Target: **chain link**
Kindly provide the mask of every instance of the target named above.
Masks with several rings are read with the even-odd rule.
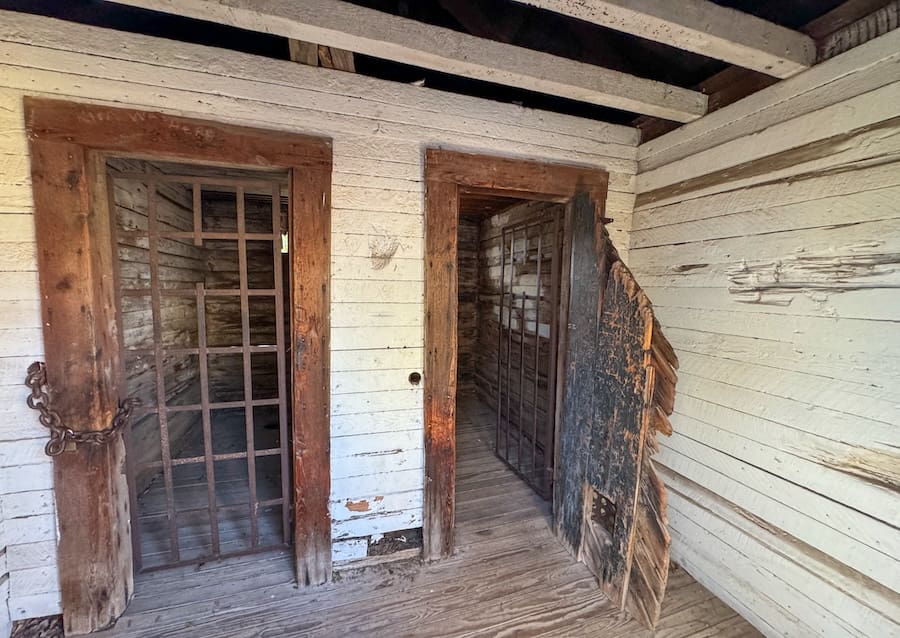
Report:
[[[32,390],[26,401],[28,407],[38,411],[40,423],[50,430],[50,439],[45,446],[45,453],[50,456],[57,456],[64,451],[69,441],[93,445],[102,445],[114,438],[127,424],[134,408],[141,403],[137,398],[131,398],[119,402],[118,409],[109,427],[102,430],[77,432],[64,425],[58,413],[52,409],[46,374],[46,365],[42,362],[33,362],[28,369],[25,384]]]

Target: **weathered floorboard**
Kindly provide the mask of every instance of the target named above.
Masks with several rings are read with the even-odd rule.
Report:
[[[574,560],[552,533],[547,503],[522,484],[492,453],[493,411],[470,396],[460,399],[457,433],[459,464],[457,499],[456,553],[449,559],[425,566],[411,560],[342,574],[341,578],[322,587],[298,592],[294,583],[290,552],[236,558],[206,565],[140,575],[135,600],[115,628],[98,634],[101,638],[165,636],[198,638],[355,635],[376,636],[596,636],[606,638],[643,638],[652,635],[603,597],[586,567]],[[668,636],[758,636],[758,632],[678,568],[671,575],[656,635]]]

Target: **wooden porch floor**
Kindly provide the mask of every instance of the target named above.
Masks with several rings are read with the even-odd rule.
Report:
[[[134,600],[116,626],[97,635],[105,638],[179,636],[198,638],[308,636],[566,636],[614,638],[659,637],[745,637],[761,635],[680,568],[672,572],[662,618],[655,635],[611,608],[586,568],[573,560],[551,533],[548,506],[497,459],[491,451],[493,412],[473,399],[461,402],[458,423],[457,555],[429,566],[410,561],[337,572],[333,584],[302,592],[294,585],[290,555],[285,552],[236,558],[219,562],[140,575]]]

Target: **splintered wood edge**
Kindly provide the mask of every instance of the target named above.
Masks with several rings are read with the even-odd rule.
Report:
[[[679,362],[671,343],[663,335],[661,326],[655,317],[652,304],[626,265],[622,262],[607,235],[605,243],[611,258],[610,275],[636,303],[645,324],[642,345],[644,352],[644,407],[642,419],[642,448],[636,506],[641,511],[635,518],[634,536],[629,551],[624,603],[630,613],[648,628],[653,629],[658,622],[668,578],[669,552],[671,538],[668,532],[667,497],[665,486],[655,469],[652,458],[659,450],[656,432],[671,436],[673,429],[668,417],[673,412]],[[640,593],[632,590],[632,575],[635,570],[642,585]]]

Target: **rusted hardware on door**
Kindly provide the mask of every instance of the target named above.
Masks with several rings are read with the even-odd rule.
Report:
[[[121,401],[109,427],[102,430],[77,432],[63,424],[60,415],[52,409],[46,375],[46,365],[42,362],[33,362],[28,369],[25,384],[32,390],[27,399],[27,407],[39,411],[39,422],[50,430],[50,439],[45,446],[45,453],[50,456],[60,455],[65,449],[68,442],[100,445],[108,442],[118,434],[127,424],[133,410],[141,402],[137,399],[131,398]]]

